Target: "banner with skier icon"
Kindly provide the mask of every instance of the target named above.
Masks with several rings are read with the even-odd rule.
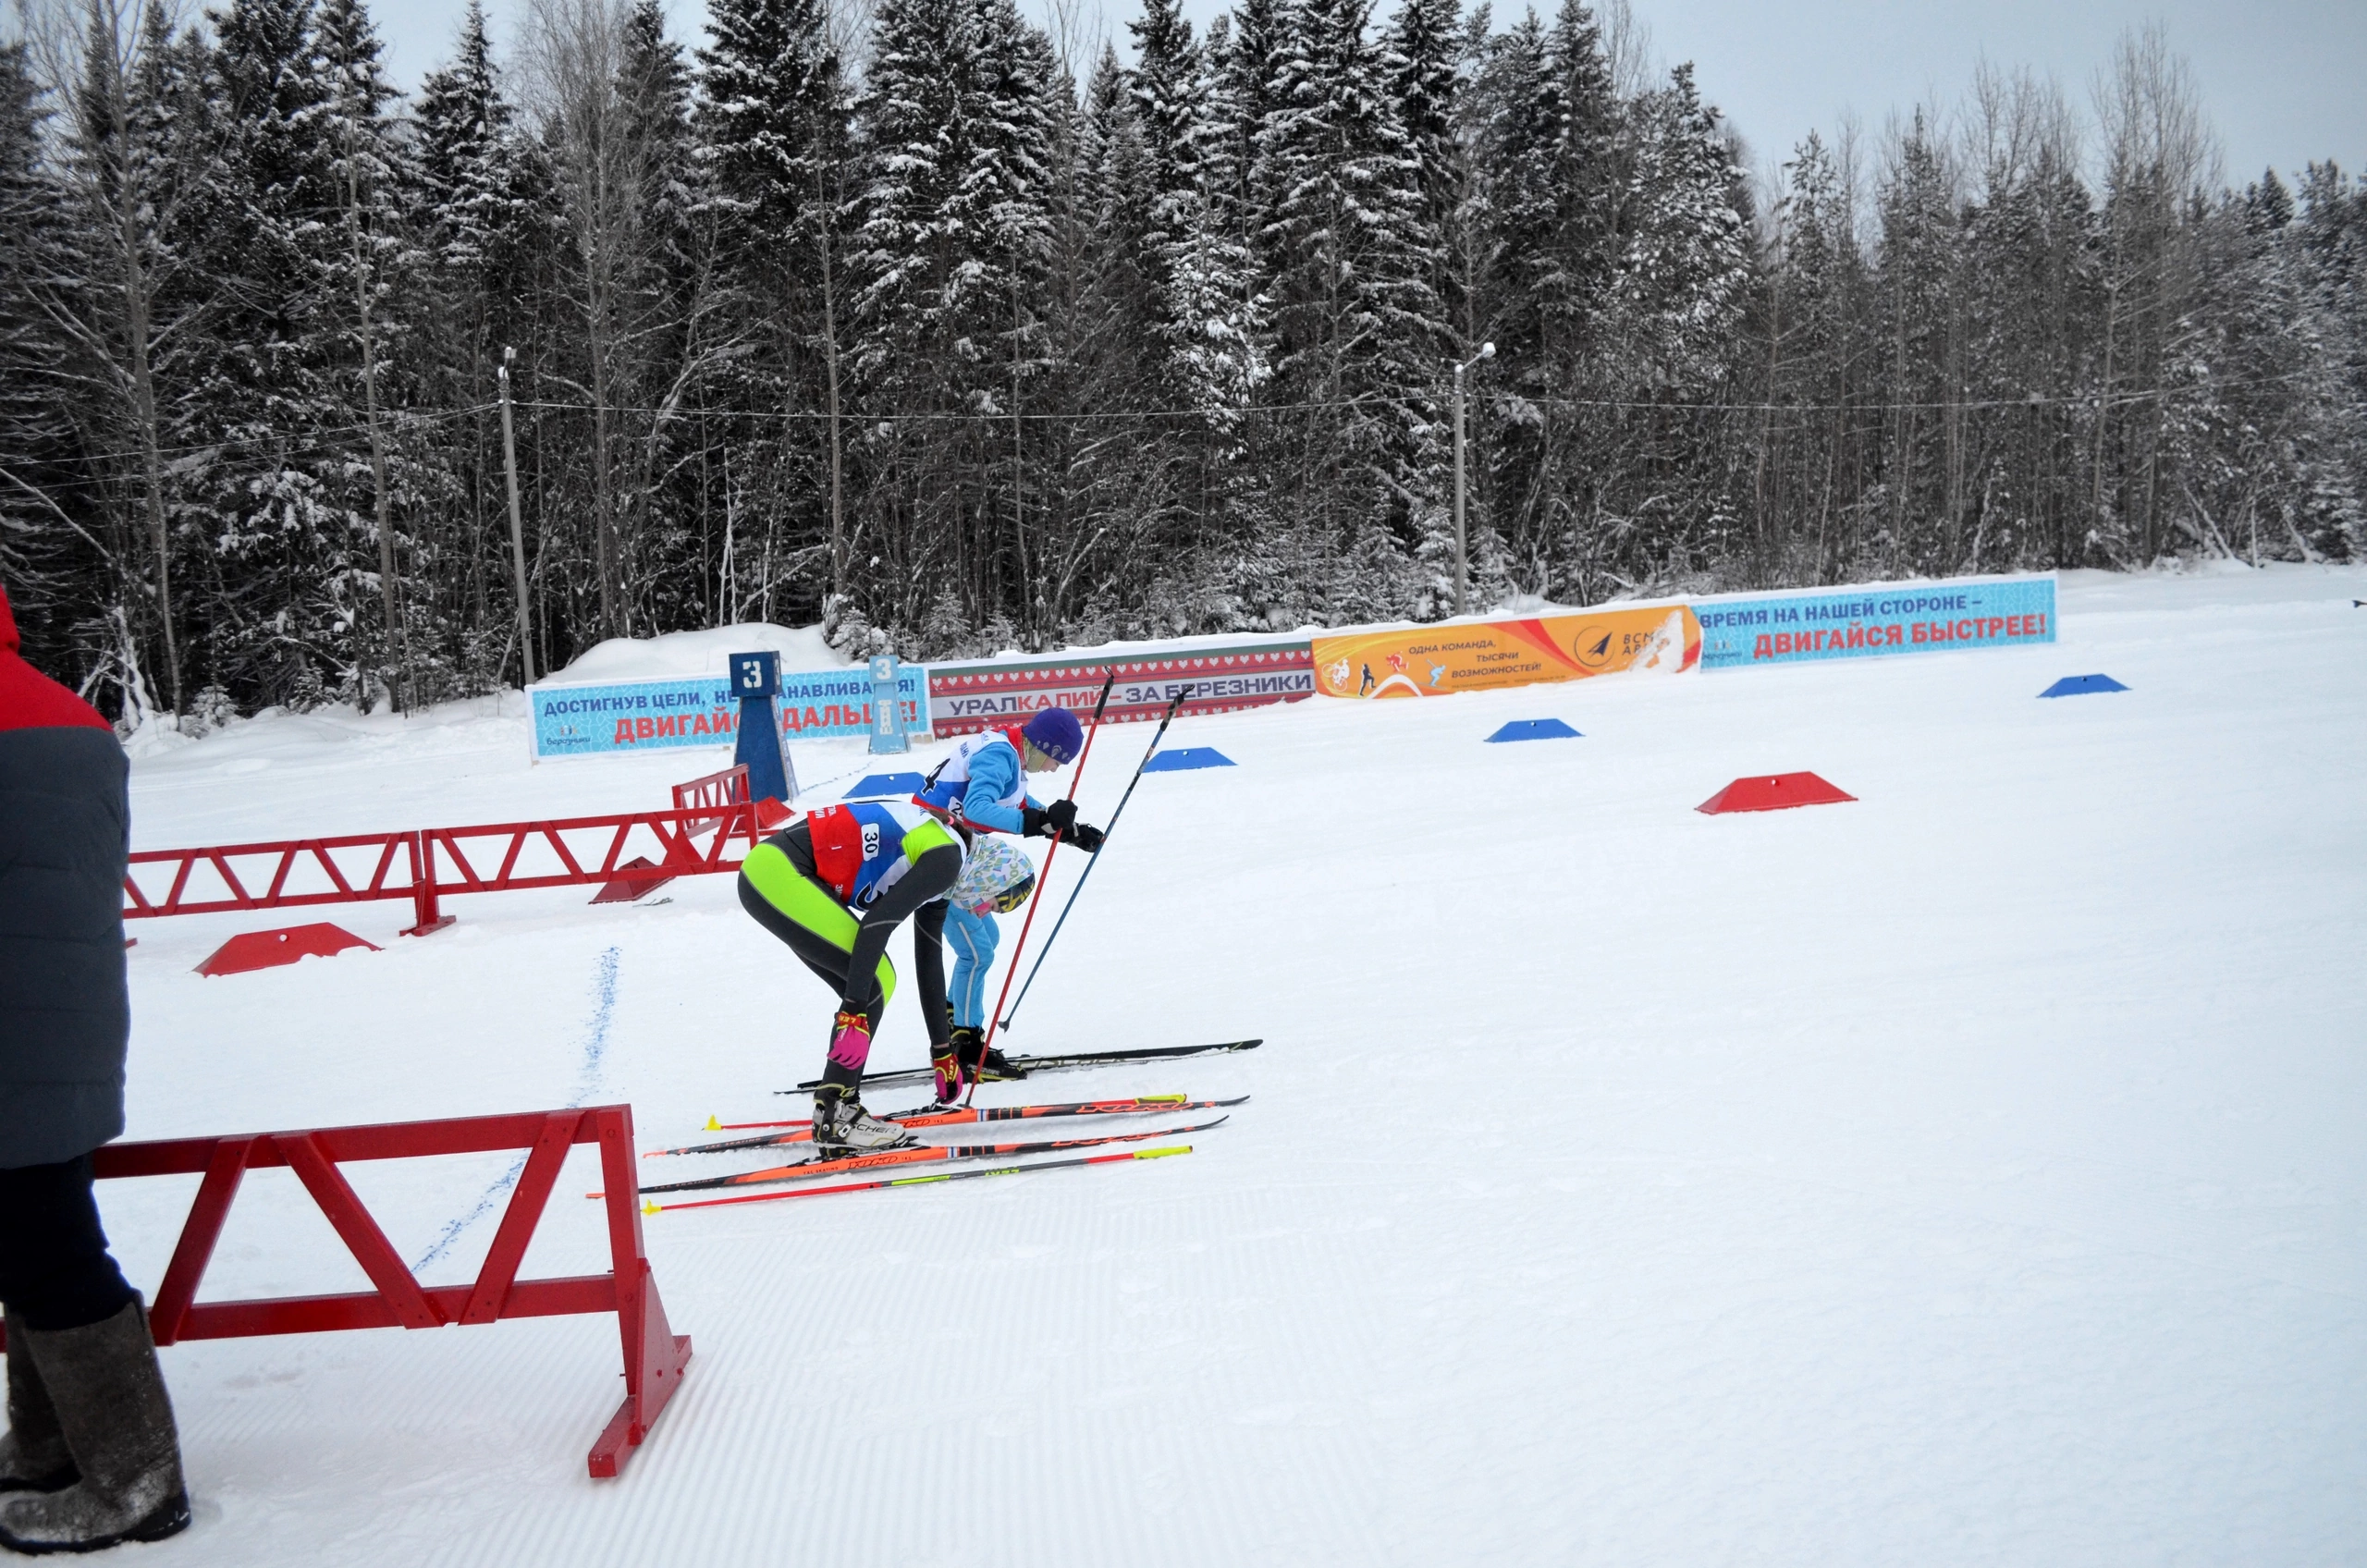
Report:
[[[1326,695],[1349,698],[1420,697],[1631,672],[1674,674],[1696,667],[1700,654],[1700,630],[1690,609],[1682,605],[1603,610],[1484,623],[1459,623],[1313,639],[1317,690]]]

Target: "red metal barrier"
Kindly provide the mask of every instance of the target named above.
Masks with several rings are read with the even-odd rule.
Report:
[[[749,803],[748,766],[740,763],[730,768],[671,787],[676,810],[688,810],[699,807],[719,807]],[[703,832],[721,820],[718,815],[698,818],[686,825],[693,833]]]
[[[125,881],[126,919],[401,899],[413,901],[415,920],[405,935],[424,935],[451,922],[439,909],[443,896],[605,883],[615,878],[636,841],[657,849],[655,864],[669,876],[736,871],[741,859],[727,857],[726,847],[743,834],[751,850],[760,839],[759,806],[743,802],[666,811],[132,853]],[[134,875],[143,866],[172,865],[171,884],[161,898],[150,898]],[[227,891],[213,898],[191,896],[190,877],[202,866],[210,867]],[[268,883],[251,891],[232,862],[263,860],[268,867]],[[559,867],[554,871],[521,871],[519,863],[531,851]],[[329,883],[328,888],[292,892],[291,877]],[[570,834],[594,837],[582,855],[566,839]],[[692,840],[712,829],[716,835],[704,850]],[[352,869],[340,864],[337,851],[348,851]]]
[[[725,806],[750,802],[747,765],[742,765],[673,787],[674,804],[678,810],[702,806]],[[768,832],[794,815],[787,804],[770,797],[754,802],[758,829]],[[705,831],[708,825],[721,818],[702,818],[691,827],[693,833]]]
[[[94,1152],[95,1175],[104,1178],[202,1173],[203,1180],[149,1314],[153,1337],[160,1347],[182,1341],[391,1327],[420,1329],[529,1317],[613,1312],[619,1317],[627,1397],[587,1456],[593,1477],[615,1476],[675,1391],[691,1354],[691,1339],[671,1332],[644,1247],[631,1108],[612,1105],[588,1109],[218,1137],[113,1144]],[[531,1152],[473,1285],[423,1288],[403,1262],[340,1171],[339,1162],[530,1148]],[[370,1292],[199,1303],[195,1295],[246,1170],[292,1168],[376,1288]],[[609,1273],[520,1280],[516,1275],[571,1145],[599,1145],[612,1264]]]

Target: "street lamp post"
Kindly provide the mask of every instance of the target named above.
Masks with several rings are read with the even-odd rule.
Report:
[[[1466,596],[1467,570],[1466,556],[1465,449],[1466,446],[1466,374],[1471,367],[1493,357],[1494,345],[1486,341],[1470,360],[1457,363],[1453,370],[1454,431],[1453,442],[1454,472],[1453,518],[1455,550],[1454,609],[1457,615],[1467,614]]]

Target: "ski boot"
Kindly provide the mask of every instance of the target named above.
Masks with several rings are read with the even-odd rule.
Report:
[[[899,1125],[872,1117],[861,1104],[855,1087],[827,1082],[816,1090],[812,1126],[812,1141],[818,1158],[826,1159],[918,1145],[921,1140]]]
[[[953,1033],[952,1043],[963,1071],[964,1082],[1004,1082],[1024,1079],[1025,1072],[1011,1063],[999,1049],[985,1048],[981,1032],[975,1028],[957,1029]]]

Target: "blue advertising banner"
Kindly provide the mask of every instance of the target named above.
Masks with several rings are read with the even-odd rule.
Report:
[[[1979,647],[2052,643],[2055,641],[2055,581],[2051,575],[2027,578],[1981,578],[1889,587],[1858,587],[1692,604],[1703,638],[1700,668],[1711,670],[1807,661]]]
[[[533,757],[540,759],[735,744],[738,703],[727,675],[716,674],[609,683],[536,686],[531,690]],[[867,667],[832,670],[781,673],[776,706],[785,741],[865,736],[872,731],[871,675]],[[919,665],[901,665],[897,687],[905,727],[912,733],[926,733],[928,727],[926,669]]]

